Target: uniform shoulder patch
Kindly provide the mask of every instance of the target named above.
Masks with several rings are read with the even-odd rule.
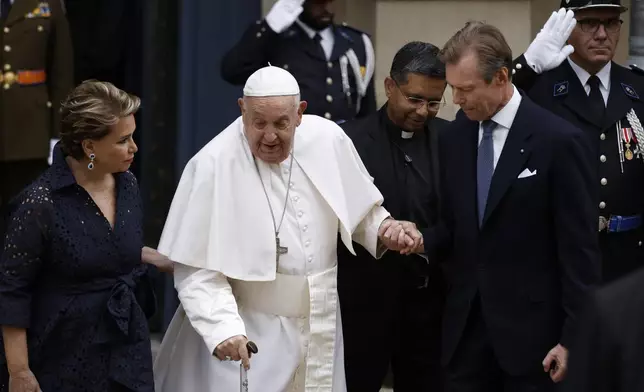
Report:
[[[345,22],[341,23],[343,24],[337,25],[337,27],[341,33],[344,32],[348,34],[358,35],[358,37],[360,37],[364,34],[370,37],[371,36],[367,33],[359,29],[349,25]]]
[[[631,64],[630,67],[631,71],[632,71],[637,74],[641,76],[644,76],[644,69],[641,68],[634,64]]]

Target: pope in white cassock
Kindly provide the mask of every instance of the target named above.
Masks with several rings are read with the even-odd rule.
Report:
[[[395,221],[381,205],[383,200],[349,139],[335,123],[317,116],[303,114],[307,102],[300,102],[298,84],[291,74],[281,68],[269,66],[259,70],[248,79],[239,103],[242,115],[204,147],[187,164],[174,197],[159,246],[159,251],[175,261],[175,285],[181,303],[164,337],[154,368],[156,392],[227,392],[240,390],[240,359],[247,371],[249,391],[266,392],[303,391],[345,392],[342,333],[336,283],[336,257],[337,233],[351,252],[353,239],[379,258],[386,248],[405,253],[414,251],[422,245],[422,238],[412,223]],[[258,344],[259,352],[250,359],[246,348],[247,338]]]

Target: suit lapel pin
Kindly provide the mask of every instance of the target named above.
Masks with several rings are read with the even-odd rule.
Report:
[[[568,81],[564,81],[554,85],[553,94],[554,97],[568,94],[569,83]]]
[[[626,95],[633,99],[638,99],[639,101],[639,96],[636,91],[633,87],[624,83],[621,83],[621,85]]]

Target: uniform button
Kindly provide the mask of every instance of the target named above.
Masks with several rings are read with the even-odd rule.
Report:
[[[330,113],[326,112],[324,116],[325,118],[330,120],[332,117]]]
[[[9,45],[5,45],[4,47],[4,51],[6,52],[10,52],[11,51],[11,47]]]
[[[3,33],[9,33],[10,31],[11,30],[7,27],[4,27],[3,31],[5,32]]]
[[[7,71],[11,70],[11,65],[9,64],[5,64],[4,66],[4,70]]]
[[[333,68],[333,63],[331,62],[327,62],[327,66],[329,69]]]
[[[10,88],[10,85],[8,84],[4,84],[3,87],[6,91],[7,90]]]
[[[332,85],[333,83],[333,79],[330,77],[329,76],[326,80],[326,82],[328,85]]]
[[[261,32],[265,32],[266,30],[263,26],[261,29]]]
[[[517,70],[515,69],[513,69],[512,72],[513,75],[515,75]]]
[[[518,63],[517,63],[515,67],[519,70],[522,69],[522,64]]]
[[[256,35],[257,38],[260,38],[262,35],[261,31],[260,33],[259,31]]]
[[[46,105],[49,109],[50,107],[51,109],[52,105],[51,101],[47,101]]]
[[[283,68],[286,70],[290,69],[289,68],[289,65],[288,64],[284,64]]]
[[[607,159],[605,155],[601,155],[600,157],[600,161],[603,163],[606,162]]]
[[[641,242],[643,241],[639,241],[638,243],[638,247],[639,245],[641,247],[643,243]]]
[[[605,209],[606,207],[606,203],[602,201],[601,203],[600,201],[599,208],[601,209]]]
[[[601,135],[600,133],[600,138],[601,140],[605,140],[606,138],[606,136],[603,132]]]
[[[333,97],[331,95],[327,95],[326,98],[327,102],[331,103],[333,101]]]
[[[308,229],[308,226],[306,225],[304,227],[303,225],[303,230],[305,233]]]
[[[304,211],[299,211],[298,213],[298,217],[302,217],[304,213],[302,212]]]
[[[262,23],[262,21],[260,20],[256,20],[256,24],[258,25]]]
[[[44,29],[42,25],[40,25],[37,27],[37,31],[39,32],[42,32]]]
[[[607,185],[607,180],[606,178],[602,178],[600,182],[601,182],[601,185],[605,185],[603,186]]]

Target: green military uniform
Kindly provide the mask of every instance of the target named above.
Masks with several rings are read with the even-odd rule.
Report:
[[[59,109],[61,102],[73,87],[73,59],[71,39],[62,0],[14,0],[9,12],[2,16],[0,36],[0,184],[0,210],[24,187],[30,183],[47,165],[50,138],[57,135],[60,126]]]

